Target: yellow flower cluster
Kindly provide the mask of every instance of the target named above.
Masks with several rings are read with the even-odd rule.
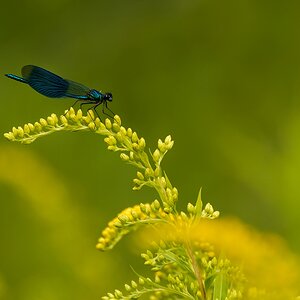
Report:
[[[171,211],[178,199],[178,192],[176,188],[171,185],[166,175],[162,170],[161,166],[161,162],[165,154],[173,147],[174,141],[172,141],[171,136],[167,136],[164,141],[158,139],[158,146],[151,156],[152,162],[145,151],[146,143],[144,137],[138,137],[137,133],[130,128],[121,127],[121,118],[116,114],[113,121],[107,118],[102,123],[99,118],[96,118],[92,110],[89,110],[85,117],[80,109],[76,113],[72,107],[65,114],[58,117],[55,113],[45,119],[43,118],[33,124],[29,123],[23,126],[13,127],[12,131],[4,134],[7,139],[11,141],[15,141],[26,144],[31,143],[40,137],[45,136],[58,131],[76,131],[89,130],[101,135],[106,136],[104,140],[107,144],[110,151],[121,151],[120,157],[123,161],[132,164],[142,170],[137,173],[137,178],[134,179],[134,190],[139,190],[143,185],[154,187],[160,195],[160,199],[164,206]]]
[[[176,231],[168,225],[162,226],[159,231],[147,230],[146,232],[142,231],[138,237],[139,245],[143,240],[147,244],[162,240],[166,242],[175,242],[184,244],[188,240],[195,249],[202,249],[199,253],[199,257],[203,270],[215,269],[214,265],[220,268],[222,257],[226,257],[223,264],[227,261],[234,266],[239,266],[243,274],[238,270],[232,269],[231,275],[233,282],[246,278],[243,284],[243,299],[248,300],[252,299],[267,300],[295,299],[295,295],[299,294],[300,278],[300,273],[297,267],[300,263],[297,259],[288,249],[282,240],[278,236],[259,233],[248,226],[235,219],[230,219],[212,220],[201,218],[200,222],[194,223],[190,226],[178,226]],[[206,248],[207,257],[203,257],[203,250]],[[231,299],[240,299],[239,297],[234,298],[234,291]]]
[[[136,205],[132,207],[127,208],[121,212],[118,216],[108,223],[108,225],[102,232],[101,236],[98,241],[96,248],[99,250],[105,251],[113,248],[117,242],[121,240],[123,236],[136,229],[140,226],[144,224],[152,224],[161,222],[168,216],[161,208],[161,206],[158,200],[156,200],[150,204],[144,204]]]
[[[72,107],[64,114],[59,117],[54,113],[47,117],[46,119],[42,118],[34,123],[28,123],[23,126],[13,127],[12,131],[4,134],[5,138],[11,141],[16,141],[24,144],[28,144],[34,142],[38,138],[55,132],[62,131],[71,131],[88,130],[97,131],[97,133],[104,135],[108,135],[109,131],[99,118],[95,118],[94,114],[91,109],[86,116],[83,116],[82,111],[79,109],[76,113]],[[116,115],[114,118],[114,123],[118,124],[121,122],[120,118]],[[106,122],[111,120],[106,119]]]
[[[102,232],[101,236],[98,241],[96,248],[105,251],[111,249],[121,240],[123,236],[143,225],[148,224],[165,223],[171,225],[174,230],[174,235],[170,231],[168,235],[170,239],[172,235],[175,240],[178,235],[187,237],[187,233],[190,229],[194,220],[195,212],[195,207],[189,203],[188,208],[189,216],[184,212],[171,212],[169,208],[170,207],[162,206],[158,200],[154,200],[151,204],[147,203],[146,204],[142,203],[125,209],[115,218],[109,222],[107,226]],[[200,218],[213,219],[220,215],[218,211],[214,211],[212,206],[208,203],[203,210]]]

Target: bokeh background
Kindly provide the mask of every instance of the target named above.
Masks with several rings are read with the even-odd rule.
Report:
[[[158,139],[171,133],[176,145],[165,158],[164,167],[180,195],[179,207],[184,208],[188,202],[194,202],[201,186],[204,202],[209,202],[225,216],[235,216],[262,231],[276,233],[283,237],[295,254],[300,252],[299,228],[300,190],[299,174],[300,166],[300,1],[208,1],[204,0],[120,1],[23,0],[1,3],[0,21],[1,45],[1,73],[19,74],[22,65],[33,64],[46,68],[62,76],[100,90],[113,92],[114,99],[110,106],[113,111],[121,116],[124,126],[132,128],[145,138],[148,146],[154,150]],[[134,277],[129,264],[139,271],[142,264],[128,238],[110,253],[100,253],[95,248],[97,239],[108,221],[124,208],[142,202],[152,201],[156,195],[146,188],[138,193],[131,190],[135,170],[122,162],[117,155],[108,151],[100,136],[89,133],[59,133],[39,140],[28,146],[10,143],[0,138],[0,300],[96,299]],[[26,86],[1,76],[0,80],[1,100],[1,135],[13,126],[35,121],[52,113],[60,114],[72,104],[72,100],[56,100],[45,98]]]

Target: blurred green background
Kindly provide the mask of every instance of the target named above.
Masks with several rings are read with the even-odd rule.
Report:
[[[209,202],[224,215],[233,215],[263,231],[270,231],[282,235],[295,252],[300,252],[299,227],[300,171],[300,37],[300,1],[178,1],[114,1],[26,0],[17,2],[7,1],[1,5],[1,72],[19,74],[22,66],[28,64],[38,65],[65,77],[103,91],[112,91],[114,99],[110,106],[113,111],[121,116],[124,126],[132,128],[145,138],[148,146],[154,149],[158,139],[171,134],[175,142],[174,149],[165,157],[164,166],[171,181],[179,190],[181,208],[194,201],[201,186],[204,202]],[[59,133],[39,140],[28,146],[9,143],[3,137],[0,141],[0,300],[96,299],[134,277],[128,263],[138,270],[142,264],[127,238],[112,252],[102,253],[95,250],[96,241],[108,221],[124,208],[142,202],[152,201],[156,195],[146,188],[138,193],[131,190],[135,169],[121,162],[118,155],[107,151],[102,137],[91,133]],[[2,76],[0,80],[1,96],[1,133],[10,131],[12,126],[21,125],[55,113],[60,114],[72,104],[73,100],[52,100],[44,97],[26,86]]]

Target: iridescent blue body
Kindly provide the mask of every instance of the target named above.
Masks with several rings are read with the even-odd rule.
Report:
[[[102,93],[99,91],[94,89],[90,89],[82,84],[69,80],[63,78],[55,74],[40,67],[35,66],[31,65],[27,65],[22,68],[21,72],[23,77],[17,76],[13,74],[5,74],[7,77],[29,85],[31,87],[36,91],[41,94],[48,97],[53,98],[61,98],[65,97],[69,98],[73,98],[77,100],[74,104],[78,101],[83,101],[80,105],[80,107],[85,104],[93,104],[92,108],[95,109],[99,105],[103,103],[103,113],[106,114],[104,111],[104,106],[110,111],[111,111],[107,106],[107,101],[112,101],[112,93]]]

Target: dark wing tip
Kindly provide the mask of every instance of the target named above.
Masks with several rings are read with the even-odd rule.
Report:
[[[22,76],[27,79],[28,79],[30,75],[35,67],[34,65],[26,65],[22,67],[21,72]]]

